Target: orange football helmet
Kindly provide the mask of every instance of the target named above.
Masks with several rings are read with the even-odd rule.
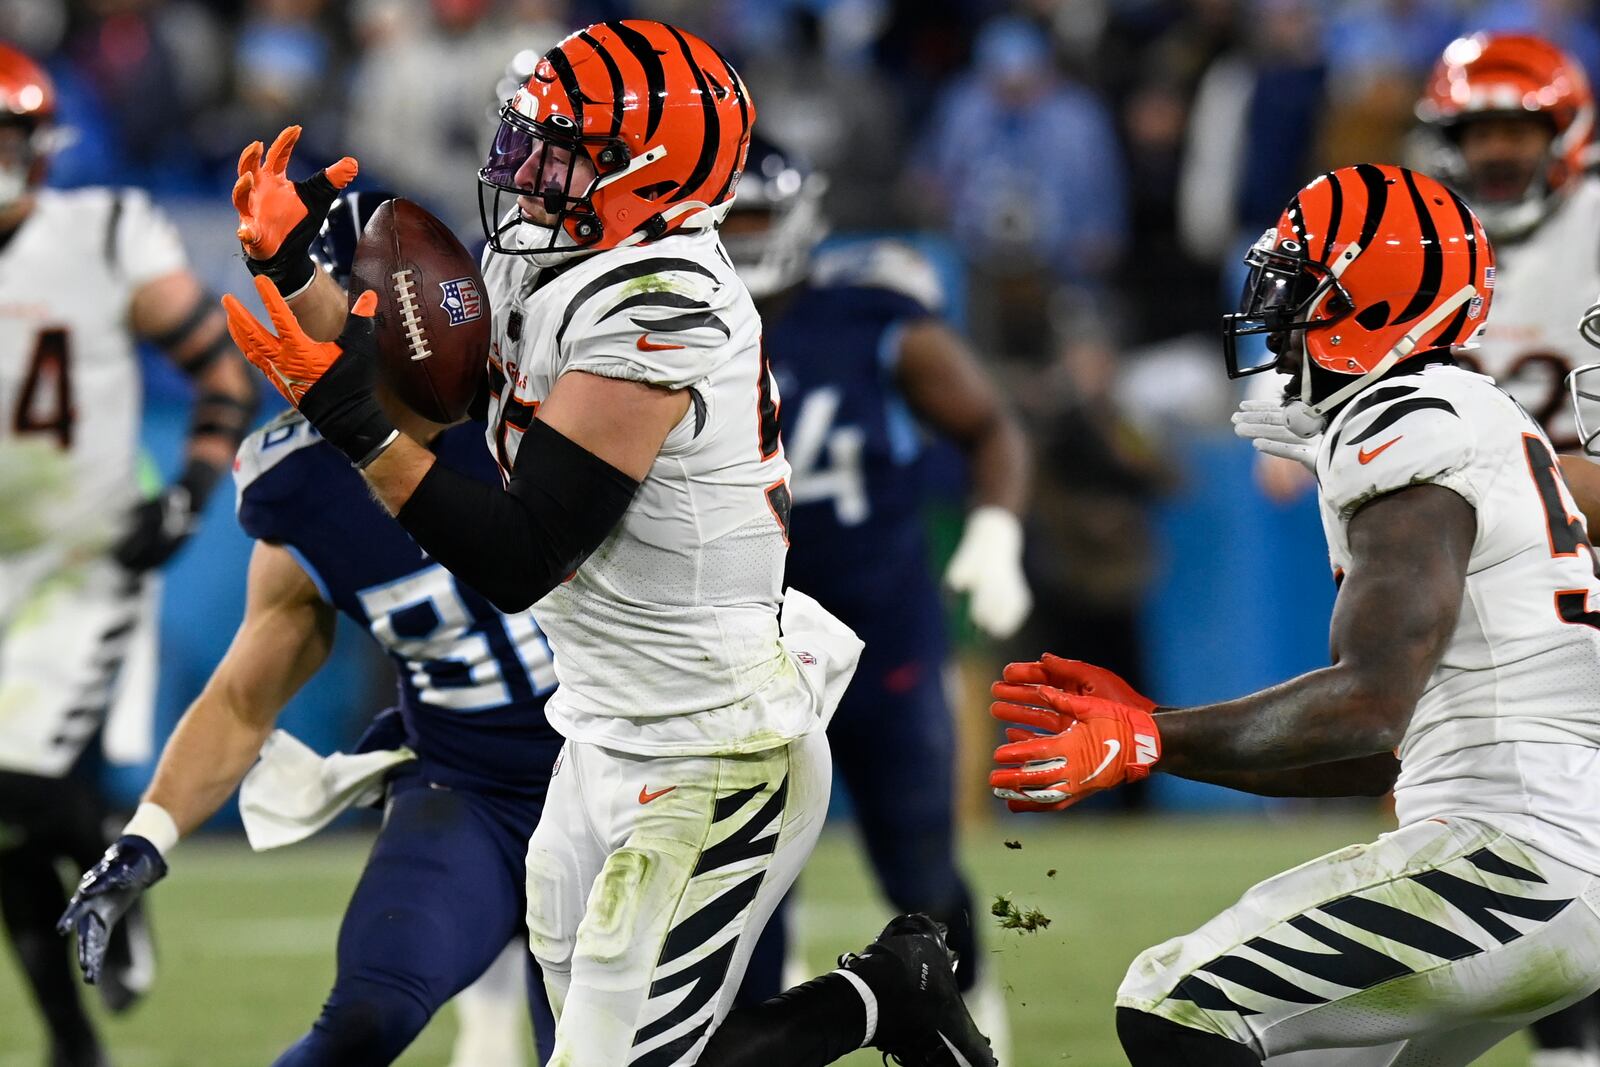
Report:
[[[17,159],[0,159],[0,208],[13,204],[44,179],[50,150],[55,146],[52,127],[55,114],[56,94],[52,81],[43,69],[23,52],[7,44],[0,43],[0,125],[15,125],[21,128],[25,137]]]
[[[1225,352],[1230,378],[1276,367],[1279,359],[1241,368],[1236,338],[1254,334],[1269,334],[1269,347],[1280,354],[1298,337],[1305,349],[1300,364],[1300,400],[1311,420],[1321,419],[1400,362],[1423,352],[1467,345],[1479,335],[1486,321],[1495,280],[1494,253],[1482,225],[1466,203],[1438,181],[1409,169],[1390,165],[1359,164],[1322,175],[1303,188],[1245,257],[1250,270],[1237,312],[1224,317]],[[1314,396],[1313,368],[1356,380],[1333,387],[1327,396]]]
[[[496,251],[529,256],[544,266],[578,255],[657,239],[678,230],[716,226],[726,213],[744,166],[756,110],[741,77],[722,55],[698,37],[658,21],[624,20],[595,24],[568,37],[546,53],[530,77],[501,109],[501,124],[479,178],[480,215],[487,240]],[[541,226],[502,201],[526,196],[538,201],[555,222]],[[580,154],[590,166],[574,165]]]
[[[1596,104],[1586,75],[1580,63],[1548,40],[1527,34],[1479,34],[1452,41],[1436,64],[1416,111],[1420,120],[1438,132],[1443,152],[1442,176],[1471,197],[1472,182],[1455,141],[1462,124],[1484,116],[1525,115],[1544,117],[1550,125],[1554,136],[1540,173],[1521,201],[1510,205],[1479,203],[1479,209],[1497,237],[1518,236],[1543,220],[1562,194],[1592,161]]]

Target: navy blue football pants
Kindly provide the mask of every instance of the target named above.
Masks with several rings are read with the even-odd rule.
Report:
[[[425,768],[411,765],[393,781],[385,820],[342,922],[338,942],[336,983],[311,1031],[276,1060],[276,1067],[378,1067],[392,1063],[448,1000],[480,976],[514,937],[525,943],[524,854],[541,807],[539,801],[437,787],[428,781]],[[528,995],[541,1059],[550,1056],[555,1027],[544,994],[542,978],[529,955]]]
[[[871,865],[885,896],[898,912],[924,912],[948,926],[950,945],[959,954],[958,983],[964,991],[974,983],[976,954],[969,892],[955,860],[952,792],[955,754],[955,729],[943,685],[942,664],[938,658],[906,659],[887,655],[873,656],[871,643],[827,731],[836,773],[847,789]],[[756,1004],[782,991],[787,898],[768,924],[758,942],[739,993],[738,1004]]]

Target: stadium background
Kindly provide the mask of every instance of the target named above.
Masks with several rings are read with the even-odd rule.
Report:
[[[1020,1063],[1115,1063],[1108,995],[1136,949],[1194,926],[1260,876],[1382,827],[1372,807],[1271,802],[1160,777],[1129,805],[1149,809],[1137,822],[1109,809],[1045,822],[1008,818],[983,794],[981,771],[992,735],[980,693],[1001,662],[1047,649],[1123,666],[1159,699],[1189,703],[1236,694],[1325,662],[1327,611],[1333,592],[1313,501],[1273,503],[1254,485],[1250,451],[1225,428],[1235,395],[1223,375],[1215,320],[1238,288],[1237,257],[1305,179],[1344,162],[1412,159],[1407,133],[1421,76],[1446,42],[1463,30],[1519,28],[1542,32],[1600,70],[1600,11],[1587,0],[564,0],[77,0],[0,0],[0,34],[46,59],[77,139],[53,167],[53,184],[120,183],[148,187],[179,224],[198,271],[217,292],[247,290],[226,202],[239,146],[296,121],[307,129],[297,158],[320,166],[348,150],[363,162],[362,184],[401,190],[448,219],[469,243],[478,233],[473,175],[509,76],[575,25],[625,14],[677,22],[711,39],[739,65],[760,107],[760,128],[828,172],[833,241],[891,234],[914,240],[940,268],[950,317],[964,325],[1026,419],[1041,460],[1028,559],[1040,608],[1024,633],[1001,648],[975,640],[956,613],[971,866],[984,893],[1012,892],[1057,920],[1046,933],[992,938],[1015,1003]],[[327,842],[252,861],[228,830],[231,812],[213,839],[185,849],[155,901],[166,969],[152,1003],[108,1031],[124,1065],[265,1063],[310,1020],[331,972],[333,929],[365,847],[360,823]],[[165,573],[158,742],[223,653],[241,611],[247,543],[220,492],[199,535]],[[346,626],[329,663],[280,723],[325,752],[351,739],[392,694],[388,663]],[[804,890],[800,925],[808,952],[820,960],[872,929],[877,909],[844,834],[829,835]],[[145,405],[150,477],[173,466],[186,421],[186,387],[158,359],[148,359]],[[38,1062],[37,1034],[8,961],[0,957],[0,1067]],[[959,461],[937,451],[923,472],[940,503],[928,520],[952,539],[963,493]],[[113,792],[131,802],[150,768],[107,768]],[[402,1062],[443,1063],[446,1020]]]

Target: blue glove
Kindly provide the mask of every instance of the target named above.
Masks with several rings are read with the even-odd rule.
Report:
[[[83,875],[69,906],[57,925],[57,932],[65,936],[75,930],[78,935],[78,958],[86,983],[96,984],[102,970],[111,931],[141,893],[167,875],[167,865],[154,845],[143,836],[122,836],[109,847],[99,862]]]

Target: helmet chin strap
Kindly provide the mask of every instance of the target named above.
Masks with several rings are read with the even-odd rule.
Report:
[[[1391,369],[1414,350],[1419,340],[1436,328],[1477,294],[1476,288],[1469,283],[1439,305],[1404,335],[1372,369],[1327,397],[1313,404],[1308,403],[1303,399],[1311,394],[1311,360],[1308,352],[1302,355],[1300,381],[1301,399],[1288,405],[1287,421],[1291,430],[1303,437],[1309,437],[1321,432],[1330,412],[1356,395]]]

